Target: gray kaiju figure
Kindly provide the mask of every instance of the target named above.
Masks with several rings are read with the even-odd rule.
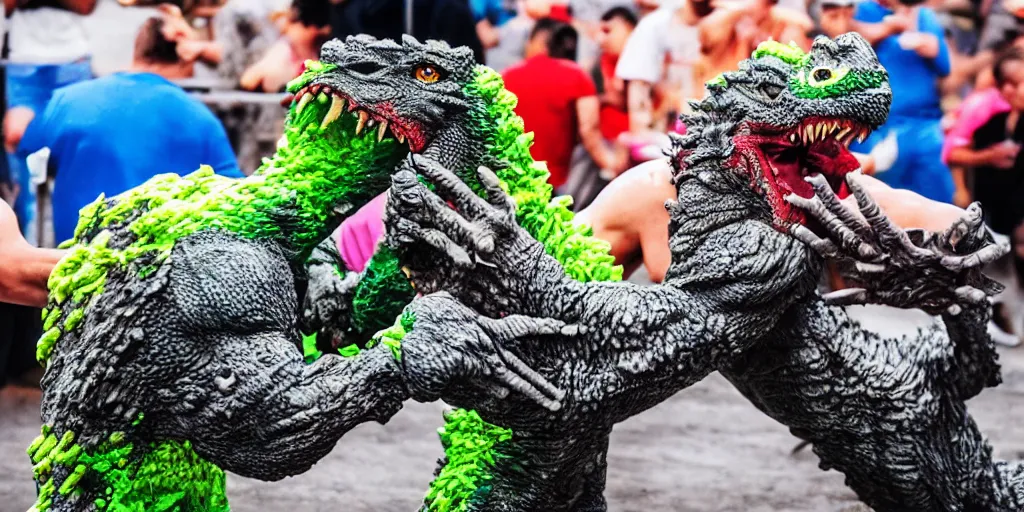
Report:
[[[557,411],[548,411],[514,394],[500,400],[480,388],[428,381],[415,386],[455,405],[474,409],[487,422],[514,427],[507,460],[496,462],[496,479],[474,504],[478,510],[602,510],[607,436],[614,424],[651,407],[713,371],[721,371],[754,405],[812,444],[823,468],[837,468],[860,498],[877,511],[1024,511],[1024,465],[996,460],[963,402],[1000,380],[997,356],[986,330],[990,297],[1000,287],[980,273],[981,266],[1007,252],[989,237],[976,204],[944,234],[900,230],[885,217],[850,174],[859,166],[845,146],[885,121],[891,97],[886,75],[867,41],[851,33],[834,40],[819,38],[807,54],[792,46],[766,42],[738,69],[709,82],[709,94],[686,119],[687,135],[675,140],[672,154],[678,198],[669,205],[672,262],[663,285],[649,287],[572,281],[542,246],[514,223],[514,207],[486,168],[480,172],[485,197],[478,196],[457,177],[433,162],[418,157],[414,169],[435,187],[431,193],[410,169],[395,174],[387,211],[388,239],[405,261],[418,289],[427,295],[408,306],[417,328],[403,339],[404,351],[450,342],[457,351],[466,339],[485,340],[480,324],[512,314],[548,318],[568,324],[567,335],[516,343],[509,348],[565,394]],[[931,328],[905,338],[888,338],[866,331],[841,308],[840,304],[871,303],[919,309],[941,317],[947,329]],[[815,290],[823,257],[837,261],[856,288],[821,297]],[[849,211],[838,198],[855,193],[860,212]]]

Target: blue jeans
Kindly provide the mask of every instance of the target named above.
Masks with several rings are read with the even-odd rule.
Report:
[[[897,159],[889,170],[876,174],[875,177],[894,188],[910,190],[932,200],[952,204],[955,187],[950,169],[941,160],[943,137],[939,119],[899,117],[890,116],[887,123],[871,134],[864,143],[851,145],[850,149],[857,152],[867,153],[892,131],[896,132],[898,151]]]
[[[6,67],[6,105],[8,110],[17,107],[27,107],[34,111],[37,116],[42,114],[54,91],[61,87],[92,78],[91,59],[85,58],[66,64],[50,65],[39,65],[12,63]],[[24,155],[8,153],[7,158],[11,182],[20,186],[20,192],[14,205],[22,230],[31,243],[38,244],[35,239],[36,203],[35,191]]]

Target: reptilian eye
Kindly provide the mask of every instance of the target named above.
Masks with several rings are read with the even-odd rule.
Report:
[[[416,79],[424,83],[434,83],[442,78],[442,74],[440,70],[434,66],[429,64],[423,64],[416,67],[413,74]]]
[[[840,81],[849,72],[849,68],[843,67],[836,69],[825,67],[816,67],[810,71],[807,80],[808,85],[815,87],[827,87]]]
[[[767,83],[760,86],[760,91],[771,100],[776,100],[781,93],[784,87],[775,84]]]

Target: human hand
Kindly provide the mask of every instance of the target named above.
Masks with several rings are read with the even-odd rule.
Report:
[[[163,23],[161,30],[163,36],[167,41],[179,43],[185,40],[195,40],[199,39],[198,35],[185,18],[180,8],[175,5],[166,3],[158,5],[158,11],[160,12]]]
[[[208,43],[205,41],[186,39],[177,42],[176,47],[177,54],[182,61],[187,62],[193,62],[200,59]]]
[[[912,29],[916,23],[914,19],[910,16],[910,11],[906,9],[897,9],[893,14],[885,16],[882,21],[882,22],[892,35],[899,34]]]
[[[1009,169],[1013,168],[1018,154],[1020,151],[1020,146],[1012,141],[1007,140],[985,149],[985,161],[990,165],[1002,169]]]

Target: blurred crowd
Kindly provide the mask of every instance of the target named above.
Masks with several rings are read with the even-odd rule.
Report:
[[[238,100],[223,104],[199,102],[187,84],[206,83],[206,89],[278,95],[328,39],[363,33],[396,40],[404,34],[471,47],[479,60],[502,73],[508,88],[520,98],[517,111],[535,137],[534,158],[546,161],[556,191],[573,196],[577,210],[587,207],[607,185],[629,168],[662,155],[670,133],[686,130],[678,119],[704,92],[704,83],[748,57],[757,44],[772,39],[809,49],[816,36],[858,32],[870,41],[890,75],[894,96],[889,122],[853,148],[865,170],[890,185],[962,207],[977,199],[984,203],[992,230],[1024,248],[1024,162],[1019,151],[1024,140],[1024,0],[169,0],[5,0],[4,137],[7,160],[0,163],[0,196],[15,207],[27,239],[38,245],[53,245],[72,236],[79,209],[101,194],[114,195],[163,172],[188,172],[205,163],[229,177],[250,174],[274,148],[285,112],[273,102]],[[102,34],[89,37],[83,27],[100,2],[116,3],[118,8],[146,11],[134,37],[131,61],[118,73],[95,76],[91,49]],[[38,336],[37,316],[6,308],[0,311],[0,374],[19,374],[19,368],[3,368],[25,358],[3,352],[17,345],[2,338]],[[997,313],[997,323],[1009,344],[1015,343],[1018,306],[1009,300]],[[1024,277],[1024,249],[1019,248],[1004,262],[1008,275]],[[50,203],[45,216],[36,201],[44,196]]]

